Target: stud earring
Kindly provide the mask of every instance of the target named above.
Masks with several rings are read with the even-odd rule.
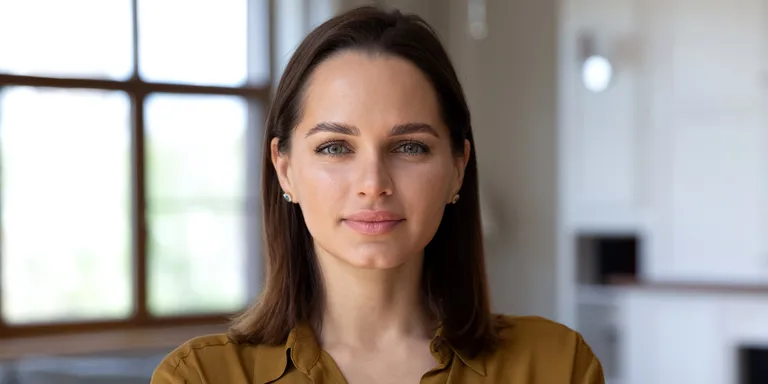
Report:
[[[453,198],[451,202],[452,204],[456,204],[458,201],[460,197],[459,193],[458,195],[457,193]]]
[[[283,198],[289,203],[291,203],[293,201],[291,195],[287,193],[283,193]]]

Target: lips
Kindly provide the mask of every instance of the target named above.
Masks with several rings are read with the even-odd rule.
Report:
[[[341,221],[350,228],[359,233],[367,235],[381,235],[389,232],[396,228],[401,223],[406,220],[401,216],[388,211],[362,211],[348,216]]]

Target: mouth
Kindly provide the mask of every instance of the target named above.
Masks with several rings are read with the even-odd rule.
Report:
[[[395,229],[401,223],[406,220],[402,217],[393,213],[384,211],[364,211],[349,216],[342,220],[345,225],[356,232],[367,235],[380,235],[388,233]]]
[[[357,232],[368,235],[379,235],[387,233],[391,231],[399,224],[405,220],[398,220],[380,221],[372,222],[348,220],[342,220],[346,225]]]

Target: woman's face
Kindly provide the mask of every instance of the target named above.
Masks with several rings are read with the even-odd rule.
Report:
[[[303,115],[292,135],[290,151],[284,154],[277,154],[277,138],[272,143],[272,158],[282,187],[301,208],[319,256],[331,256],[356,267],[381,269],[396,267],[423,254],[423,250],[435,234],[446,208],[460,188],[469,152],[469,143],[465,141],[463,157],[452,151],[449,130],[442,121],[436,93],[425,75],[409,61],[383,54],[374,55],[351,51],[333,56],[319,65],[309,79],[303,106]]]

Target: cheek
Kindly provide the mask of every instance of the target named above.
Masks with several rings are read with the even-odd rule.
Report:
[[[451,184],[452,169],[447,162],[433,162],[407,167],[401,167],[400,171],[396,173],[396,184],[400,193],[400,198],[408,209],[414,213],[419,212],[420,220],[428,220],[432,218],[439,221],[440,215],[435,212],[441,212],[447,200],[447,194]]]
[[[302,201],[309,201],[326,198],[334,195],[344,184],[340,174],[319,166],[308,166],[301,169],[298,176],[298,182],[296,185]]]
[[[308,226],[312,226],[320,220],[335,219],[340,212],[349,188],[349,170],[334,164],[330,164],[314,161],[307,161],[299,164],[295,169],[294,188]]]

